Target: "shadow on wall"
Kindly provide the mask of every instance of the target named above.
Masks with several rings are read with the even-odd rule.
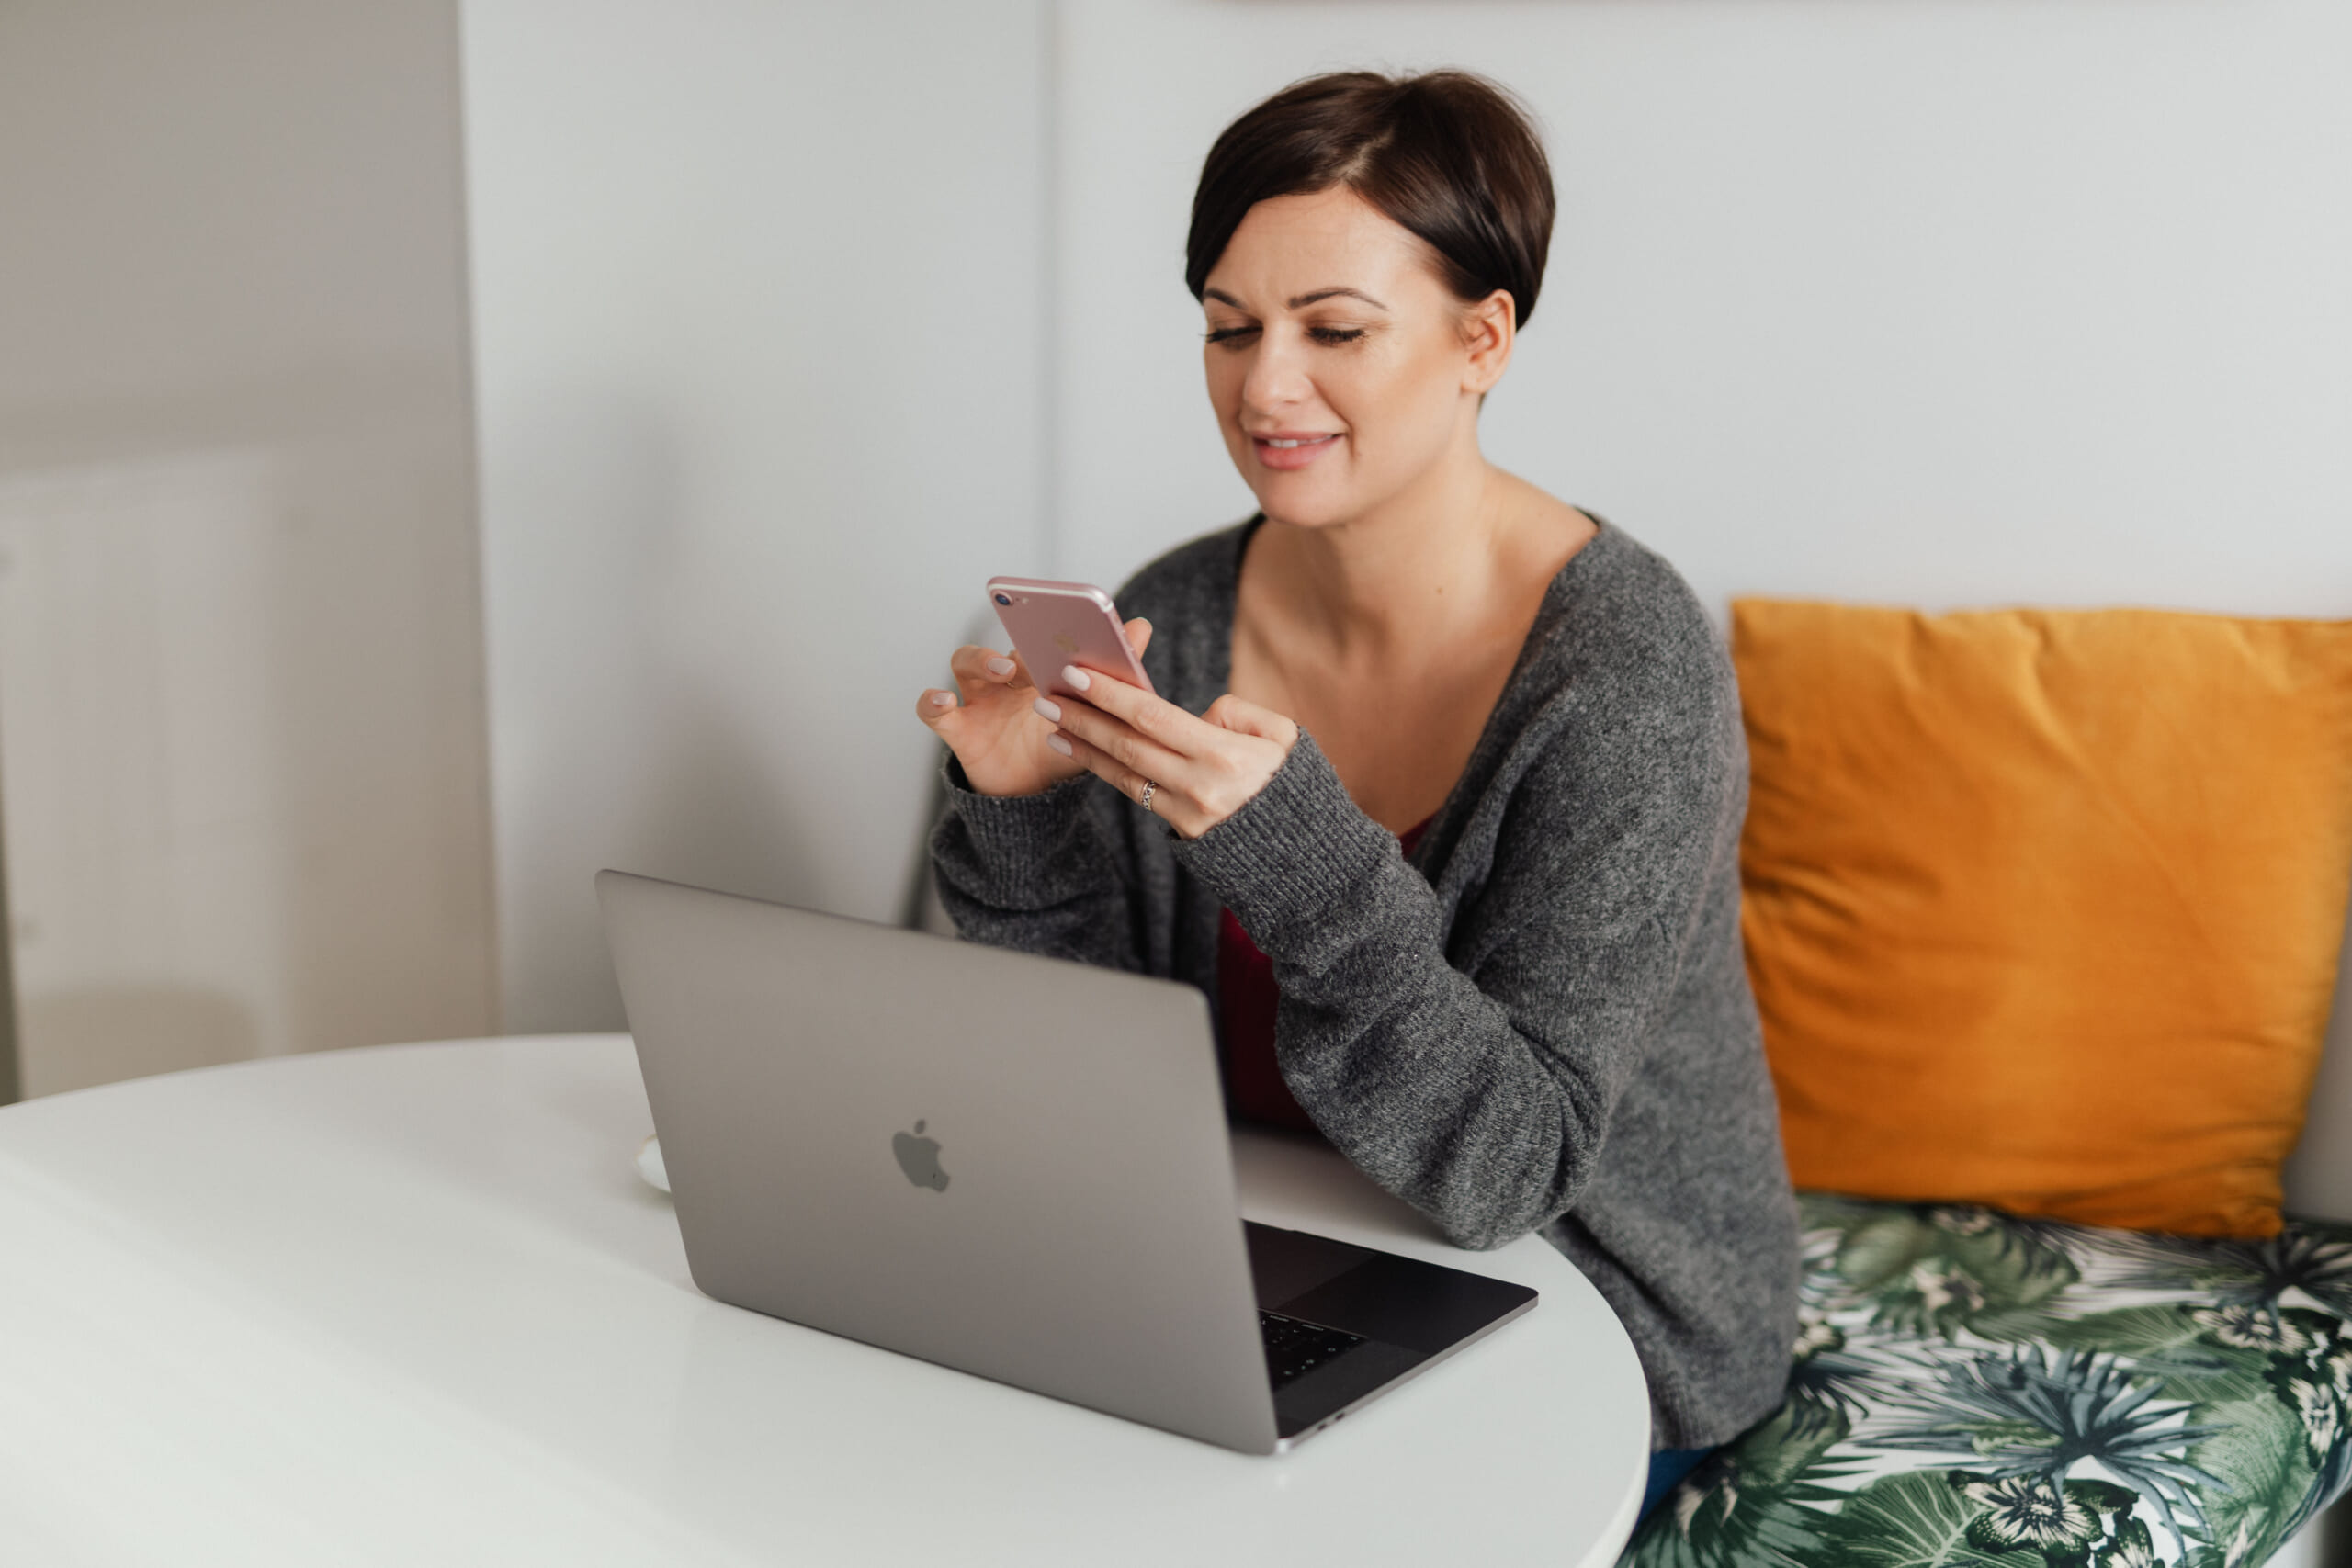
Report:
[[[696,497],[687,494],[679,455],[661,411],[632,396],[577,394],[524,400],[528,417],[485,447],[486,510],[507,523],[484,538],[492,602],[514,608],[515,626],[492,651],[493,776],[498,803],[503,970],[508,1032],[618,1030],[626,1025],[604,941],[592,879],[607,867],[760,897],[786,899],[810,886],[811,859],[786,806],[795,788],[735,716],[747,704],[729,698],[695,650],[712,640],[709,585],[690,576]],[[792,682],[828,678],[823,671],[775,673],[779,723]]]
[[[177,405],[149,409],[129,434],[90,412],[76,459],[0,476],[0,752],[25,1092],[31,1095],[246,1055],[487,1032],[492,1023],[488,857],[477,682],[479,634],[462,481],[426,399],[383,388],[359,406],[336,402],[330,388],[214,401],[210,433]],[[98,1025],[109,1018],[129,1032],[111,1042]],[[184,1031],[179,1048],[165,1045],[169,1019]]]
[[[22,1001],[22,1026],[27,1036],[40,1041],[40,1049],[25,1062],[23,1091],[28,1099],[165,1072],[245,1060],[257,1055],[261,1033],[253,1012],[231,994],[191,986],[130,984],[50,991]]]
[[[338,432],[302,443],[284,467],[263,592],[270,614],[269,705],[277,731],[275,764],[284,807],[285,855],[277,866],[288,1049],[301,1050],[489,1033],[496,1023],[485,728],[481,702],[481,630],[470,467],[426,400],[403,421],[386,407],[360,434]]]
[[[729,717],[727,703],[667,668],[656,679],[667,694],[653,714],[645,738],[650,760],[644,792],[633,803],[632,817],[613,840],[629,866],[648,868],[646,874],[757,897],[786,900],[810,885],[813,868],[785,804],[792,796],[786,781],[774,776],[758,750]],[[601,867],[584,866],[583,882]]]

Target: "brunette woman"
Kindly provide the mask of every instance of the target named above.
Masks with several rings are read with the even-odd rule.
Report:
[[[1593,1279],[1642,1355],[1654,1408],[1652,1498],[1781,1400],[1795,1325],[1796,1223],[1740,940],[1736,853],[1747,779],[1736,687],[1724,649],[1681,578],[1631,536],[1485,460],[1477,420],[1536,304],[1555,211],[1548,164],[1523,115],[1482,78],[1443,71],[1403,79],[1355,72],[1302,81],[1240,118],[1210,151],[1193,203],[1185,281],[1204,310],[1206,389],[1221,433],[1261,513],[1148,564],[1116,594],[1159,697],[1104,676],[1069,675],[1084,700],[1045,701],[1015,658],[974,646],[955,654],[956,692],[925,692],[918,711],[951,749],[951,805],[933,840],[941,896],[967,938],[1193,982],[1217,1002],[1229,1098],[1238,1115],[1310,1128],[1465,1247],[1491,1247],[1538,1230]]]

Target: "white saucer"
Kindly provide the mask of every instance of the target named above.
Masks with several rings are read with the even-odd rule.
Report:
[[[635,1158],[636,1169],[643,1180],[650,1186],[665,1194],[671,1190],[662,1151],[657,1134],[649,1134],[644,1140]]]

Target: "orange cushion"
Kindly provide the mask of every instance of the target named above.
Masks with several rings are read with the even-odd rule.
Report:
[[[1743,844],[1746,942],[1797,1185],[1874,1197],[1979,1202],[2075,1222],[2209,1235],[2268,1235],[2279,1229],[2280,1165],[2297,1139],[2324,1037],[2352,871],[2352,623],[2262,621],[2146,611],[2012,611],[1945,615],[1750,599],[1734,605],[1734,640],[1752,758],[1754,793]]]

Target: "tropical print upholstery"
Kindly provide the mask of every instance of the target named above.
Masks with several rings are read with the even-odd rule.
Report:
[[[2293,1221],[2271,1241],[2215,1241],[2023,1220],[1986,1209],[1903,1205],[1806,1195],[1802,1329],[1787,1401],[1773,1416],[1704,1463],[1657,1509],[1629,1545],[1622,1568],[2254,1568],[2342,1489],[2352,1463],[2352,1227]]]

